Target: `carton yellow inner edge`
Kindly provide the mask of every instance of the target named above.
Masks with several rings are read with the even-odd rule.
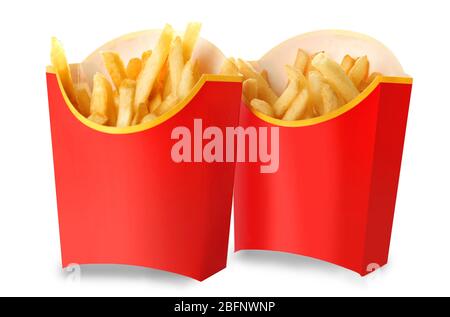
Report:
[[[79,113],[77,109],[72,105],[63,88],[59,76],[57,76],[58,85],[65,101],[69,109],[77,119],[87,126],[95,130],[112,134],[121,134],[134,133],[146,130],[165,122],[176,114],[188,104],[203,86],[207,82],[243,82],[242,76],[228,76],[212,74],[203,74],[188,96],[177,104],[174,108],[150,122],[144,123],[138,125],[120,128],[116,127],[100,125],[88,119]],[[348,103],[333,111],[321,116],[313,118],[293,121],[286,121],[274,118],[253,110],[250,106],[250,111],[257,117],[262,120],[276,126],[289,127],[300,127],[318,124],[335,118],[348,111],[356,106],[369,95],[373,92],[380,83],[412,84],[413,79],[409,77],[393,77],[379,76],[362,92],[354,99]],[[47,73],[56,74],[52,66],[47,66]]]
[[[137,125],[119,128],[120,127],[106,126],[98,124],[88,119],[78,112],[78,111],[70,101],[63,87],[59,77],[56,73],[52,66],[47,66],[47,73],[55,74],[57,79],[59,88],[66,103],[69,109],[75,117],[87,126],[95,130],[112,134],[124,134],[140,132],[149,129],[166,121],[183,109],[193,98],[200,90],[206,82],[237,82],[239,83],[243,81],[243,77],[239,76],[230,76],[211,74],[203,74],[191,91],[187,97],[182,100],[173,108],[155,119],[155,120]]]

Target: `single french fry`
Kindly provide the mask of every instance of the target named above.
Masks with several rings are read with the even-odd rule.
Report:
[[[363,81],[360,87],[361,92],[362,91],[368,87],[378,76],[382,76],[382,74],[378,72],[374,72]]]
[[[54,37],[52,37],[51,42],[51,62],[60,80],[66,94],[72,104],[77,108],[77,103],[76,96],[71,74],[70,68],[67,62],[67,59],[63,48],[60,42]]]
[[[225,59],[220,70],[220,74],[227,75],[236,76],[240,74],[239,71],[238,67],[237,67],[234,59],[232,58],[227,58],[229,59]]]
[[[257,111],[272,117],[276,116],[275,115],[273,108],[265,101],[260,99],[254,99],[250,101],[250,106]]]
[[[105,115],[97,113],[93,113],[87,118],[90,120],[96,123],[101,125],[105,125],[107,123],[108,119]]]
[[[132,121],[134,115],[133,111],[134,101],[134,97],[136,86],[136,82],[130,79],[126,79],[122,81],[119,90],[119,103],[118,116],[116,126],[119,127],[125,127],[130,125]]]
[[[251,78],[246,80],[243,83],[243,87],[242,87],[245,100],[246,103],[249,104],[251,100],[257,98],[257,83],[256,79]]]
[[[182,42],[180,37],[176,37],[173,42],[169,55],[168,59],[169,71],[171,87],[171,91],[176,92],[178,88],[183,70],[184,64]]]
[[[298,95],[300,87],[300,76],[303,76],[297,69],[292,67],[286,66],[287,74],[288,72],[289,83],[287,87],[276,101],[273,106],[275,113],[275,117],[281,118],[285,113],[296,96]]]
[[[300,119],[307,113],[308,107],[308,102],[309,96],[308,89],[304,88],[295,98],[292,102],[291,104],[282,118],[282,120],[287,120],[287,121]]]
[[[188,24],[183,37],[182,49],[183,51],[184,62],[186,62],[191,59],[192,53],[196,43],[198,39],[201,28],[201,23],[193,22]]]
[[[177,103],[179,99],[178,99],[176,95],[172,94],[165,99],[163,101],[156,109],[154,112],[157,116],[159,116],[163,114],[173,108]]]
[[[151,113],[150,113],[145,116],[144,117],[141,122],[141,123],[145,123],[153,121],[157,118],[157,116]]]
[[[138,76],[141,71],[142,67],[142,63],[141,59],[137,58],[134,58],[130,59],[127,65],[126,71],[127,75],[127,78],[132,80],[136,80]]]
[[[307,85],[307,81],[306,77],[293,66],[289,65],[285,65],[285,69],[287,73],[288,79],[289,81],[294,80],[298,80],[299,82],[299,90],[306,87]]]
[[[93,81],[93,87],[91,100],[90,111],[91,115],[94,114],[106,116],[108,125],[115,125],[116,121],[116,109],[113,98],[113,93],[111,85],[104,75],[100,73],[95,73]]]
[[[321,53],[324,53],[324,51],[320,51],[318,52],[317,52],[310,56],[310,59],[309,57],[308,62],[305,68],[305,72],[303,73],[307,74],[311,71],[316,70],[312,65],[312,61],[314,58],[316,56]]]
[[[148,107],[150,113],[156,112],[155,111],[160,105],[162,101],[162,99],[161,94],[157,93],[149,102]]]
[[[349,78],[350,78],[355,86],[355,87],[359,88],[361,85],[366,79],[368,75],[369,69],[369,62],[367,56],[363,56],[358,58],[355,62],[353,66],[348,73]]]
[[[179,84],[177,90],[176,95],[180,100],[183,99],[189,94],[195,83],[194,80],[194,75],[193,70],[195,63],[194,61],[190,60],[185,64],[185,65],[182,72]],[[172,92],[172,95],[175,95],[175,92]]]
[[[133,119],[131,125],[135,125],[139,124],[142,120],[149,112],[147,103],[142,103],[136,108],[133,107],[134,111],[134,114]]]
[[[165,82],[164,81],[164,86],[162,90],[162,99],[164,99],[172,93],[172,88],[170,76],[167,76]]]
[[[90,108],[91,96],[90,89],[88,85],[89,84],[82,82],[84,83],[79,83],[75,85],[75,89],[78,108],[79,112],[85,117],[89,117],[90,113]]]
[[[322,112],[319,114],[322,115],[328,113],[340,107],[340,103],[337,96],[329,84],[324,84],[322,88],[321,94],[322,96],[322,105],[323,103]]]
[[[119,89],[121,83],[127,76],[125,68],[122,60],[118,53],[109,51],[107,52],[103,52],[101,53],[104,64],[113,82],[116,89]]]
[[[267,81],[263,77],[260,73],[256,72],[252,66],[248,63],[238,58],[237,64],[239,71],[244,77],[246,79],[252,78],[256,79],[258,88],[258,99],[264,100],[270,104],[274,104],[278,98],[274,91],[272,89]]]
[[[317,114],[321,112],[322,104],[322,98],[321,91],[325,80],[321,73],[320,72],[316,70],[311,70],[313,71],[309,71],[308,76],[309,99],[312,110],[311,116],[312,115],[316,113],[318,113]]]
[[[260,73],[262,77],[263,77],[266,82],[270,84],[270,82],[268,72],[266,69],[263,69]]]
[[[146,62],[152,54],[152,50],[147,50],[145,51],[141,54],[142,68]]]
[[[165,84],[170,78],[169,72],[168,59],[167,59],[158,75],[155,83],[149,98],[151,98],[153,94],[159,93],[164,90]]]
[[[298,49],[296,57],[294,64],[294,66],[300,73],[305,74],[305,71],[307,66],[309,62],[309,55],[304,51],[300,49]]]
[[[345,73],[348,74],[348,73],[355,63],[355,59],[354,59],[349,55],[348,54],[344,56],[341,62],[341,66]]]
[[[173,35],[174,32],[172,27],[170,25],[166,25],[162,32],[157,45],[155,49],[147,61],[146,61],[142,70],[138,77],[136,85],[135,104],[135,109],[139,107],[139,105],[146,103],[149,97],[159,73],[164,65],[168,56]]]
[[[200,68],[200,64],[198,59],[196,59],[194,64],[193,69],[194,85],[198,82],[201,76]]]
[[[113,97],[114,105],[118,112],[119,106],[119,98],[120,100],[119,92],[116,90],[114,90],[113,93]]]
[[[314,57],[312,61],[312,66],[319,70],[326,79],[333,89],[339,93],[343,98],[347,102],[355,98],[359,93],[358,89],[355,86],[352,81],[345,73],[341,66],[331,59],[324,53],[320,53]]]

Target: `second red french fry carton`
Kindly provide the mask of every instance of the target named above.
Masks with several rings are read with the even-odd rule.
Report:
[[[371,63],[371,72],[379,72],[384,75],[373,82],[355,99],[339,109],[320,117],[298,121],[282,121],[251,110],[243,103],[241,107],[240,126],[245,127],[267,128],[268,134],[279,139],[278,147],[270,150],[279,152],[277,166],[271,171],[263,173],[260,162],[237,164],[235,180],[235,250],[255,249],[288,252],[316,258],[342,266],[364,275],[387,263],[389,248],[412,82],[391,52],[378,42],[360,34],[338,31],[321,31],[298,36],[279,45],[254,64],[261,70],[266,68],[271,76],[270,80],[276,91],[281,92],[287,80],[282,76],[283,65],[293,61],[298,48],[311,53],[324,51],[335,60],[339,60],[346,54],[353,56],[367,55]]]
[[[180,162],[171,154],[180,132],[188,133],[194,145],[202,135],[197,133],[210,126],[222,129],[238,124],[241,83],[241,77],[213,75],[203,75],[189,96],[174,108],[152,122],[124,128],[101,126],[90,121],[78,113],[65,94],[58,78],[50,67],[47,72],[47,80],[62,258],[63,268],[72,263],[83,264],[124,264],[148,267],[173,272],[202,280],[223,269],[226,265],[234,172],[234,163]],[[96,71],[106,73],[102,66],[99,51],[115,50],[126,59],[153,46],[159,35],[159,31],[147,31],[132,34],[119,38],[101,47],[81,64],[72,65],[72,76],[75,82],[85,79],[88,83]],[[206,40],[200,39],[193,54],[200,60],[201,74],[217,74],[224,59],[222,53]]]

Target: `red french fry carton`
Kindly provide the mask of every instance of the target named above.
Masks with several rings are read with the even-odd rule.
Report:
[[[279,148],[271,148],[272,153],[278,151],[278,163],[272,163],[271,172],[263,172],[260,162],[240,164],[236,166],[234,201],[235,219],[235,250],[255,249],[287,252],[316,258],[339,265],[364,275],[387,263],[389,247],[407,118],[412,83],[412,79],[404,75],[402,68],[391,52],[378,42],[363,35],[339,31],[321,31],[295,37],[272,50],[259,61],[254,63],[258,68],[268,70],[273,88],[281,92],[287,81],[282,74],[284,64],[294,60],[298,47],[310,53],[325,51],[337,61],[348,53],[352,56],[367,55],[371,63],[371,71],[378,71],[386,76],[377,79],[353,101],[335,111],[320,117],[299,121],[282,121],[251,110],[243,103],[241,107],[240,124],[243,128],[254,127],[267,130],[274,137],[279,136]]]
[[[213,126],[220,128],[237,125],[241,92],[241,78],[216,75],[203,75],[189,96],[174,108],[154,121],[136,126],[118,128],[98,125],[81,116],[69,101],[56,74],[50,68],[47,72],[48,92],[62,258],[63,268],[72,263],[83,264],[125,264],[160,269],[202,280],[223,269],[226,265],[234,174],[234,163],[179,162],[172,156],[173,146],[178,141],[173,139],[174,131],[182,130],[192,134],[192,142],[197,142],[198,137],[194,128]],[[99,70],[105,74],[98,51],[114,50],[120,53],[126,60],[133,56],[132,52],[141,52],[154,46],[159,35],[159,31],[146,31],[125,36],[106,44],[80,64],[72,65],[74,81],[85,80],[89,83],[94,73]],[[200,39],[193,54],[199,59],[202,74],[216,74],[224,58],[220,51],[207,41]]]

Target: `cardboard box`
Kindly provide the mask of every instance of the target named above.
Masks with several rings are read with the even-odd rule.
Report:
[[[63,268],[72,263],[83,264],[128,264],[165,270],[202,280],[224,268],[226,264],[234,173],[234,163],[175,163],[171,156],[171,149],[175,141],[170,137],[174,128],[183,126],[192,129],[194,119],[202,119],[203,125],[221,128],[238,125],[239,106],[241,95],[241,77],[203,75],[188,98],[153,122],[125,128],[116,128],[98,125],[86,119],[70,104],[54,71],[50,67],[47,71],[47,80],[62,258]],[[71,67],[74,81],[86,80],[89,84],[92,76],[97,70],[105,74],[98,52],[104,50],[116,50],[127,60],[138,52],[153,47],[160,31],[148,31],[130,34],[112,41],[101,47],[82,63]],[[224,59],[222,53],[210,43],[201,38],[193,54],[199,58],[202,73],[217,73]]]
[[[390,51],[377,41],[359,34],[337,31],[321,31],[298,36],[279,45],[254,64],[261,69],[267,69],[273,86],[280,94],[287,81],[283,73],[283,65],[294,61],[297,49],[301,48],[311,53],[324,50],[337,61],[347,53],[353,56],[367,55],[371,63],[371,71],[378,71],[386,75],[374,82],[353,101],[333,112],[321,117],[293,122],[278,120],[259,113],[252,112],[245,104],[241,104],[240,125],[244,127],[279,127],[279,170],[270,174],[261,173],[259,163],[236,164],[234,201],[235,223],[235,250],[253,249],[288,252],[312,257],[340,265],[364,275],[384,265],[387,261],[410,97],[412,79],[404,74],[400,65]]]

